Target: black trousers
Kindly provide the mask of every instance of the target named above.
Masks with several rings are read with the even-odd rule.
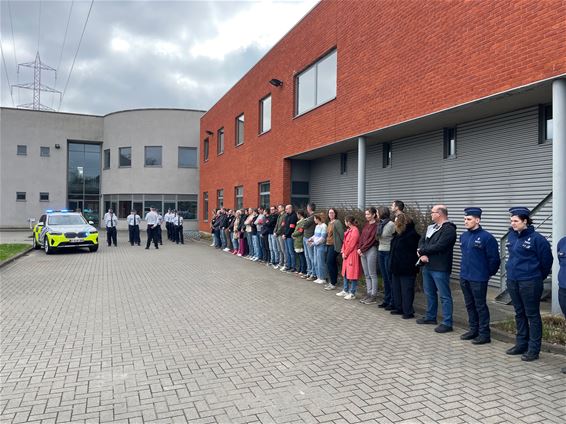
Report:
[[[156,228],[156,234],[157,240],[159,244],[162,244],[162,230],[161,225],[158,225]]]
[[[330,283],[335,286],[337,285],[338,267],[337,260],[339,253],[335,251],[334,246],[328,246],[327,251],[327,255],[326,257],[328,274],[330,279]]]
[[[184,244],[183,226],[181,225],[179,226],[175,226],[175,235],[174,240],[177,244],[182,243],[180,244]]]
[[[269,240],[268,236],[270,235],[266,234],[265,235],[261,235],[262,241],[262,246],[261,244],[262,252],[262,257],[264,261],[270,263],[271,261],[270,257]]]
[[[129,225],[129,241],[132,246],[135,244],[140,245],[141,242],[140,237],[139,225]]]
[[[158,247],[157,230],[154,227],[148,226],[147,229],[147,239],[146,248],[150,248],[149,247],[153,241],[154,244],[157,249]]]
[[[168,240],[172,240],[173,239],[172,235],[171,224],[170,222],[166,222],[166,226],[167,236]]]
[[[413,275],[405,275],[391,274],[391,278],[393,293],[393,297],[395,310],[402,312],[405,315],[414,315],[414,310],[413,306],[415,289],[415,281],[416,277]]]
[[[108,246],[111,246],[112,242],[116,247],[117,245],[117,231],[116,227],[106,227],[107,238],[107,242]]]

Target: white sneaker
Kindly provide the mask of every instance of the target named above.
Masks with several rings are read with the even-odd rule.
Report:
[[[324,287],[324,290],[329,290],[327,291],[333,290],[337,287],[336,286],[330,283],[328,284]]]
[[[285,272],[287,271],[287,268],[286,267],[282,267],[281,269],[280,267],[280,271]]]
[[[344,297],[345,296],[349,294],[350,293],[348,293],[343,290],[341,291],[337,293],[336,292],[336,296]]]
[[[279,267],[279,265],[272,265],[273,269],[276,269],[276,271]]]
[[[241,253],[237,253],[237,256],[242,257],[242,254]]]
[[[228,252],[230,249],[226,247],[226,248],[223,249],[223,251]]]
[[[256,262],[260,259],[258,257],[254,257],[252,260],[252,261]]]
[[[351,293],[349,293],[343,298],[346,300],[351,300],[355,299],[355,295]]]
[[[322,284],[326,283],[326,281],[322,279],[319,278],[313,281],[315,282],[313,283],[318,284]]]
[[[209,246],[214,247],[214,243],[213,243]]]

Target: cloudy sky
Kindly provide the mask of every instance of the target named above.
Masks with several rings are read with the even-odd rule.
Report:
[[[42,92],[41,103],[57,110],[80,113],[104,114],[123,109],[157,107],[208,109],[240,78],[296,23],[316,4],[318,0],[198,1],[125,1],[94,0],[82,42],[72,71],[72,63],[91,4],[91,0],[59,1],[1,0],[0,24],[2,47],[1,105],[8,107],[33,101],[31,90],[14,89],[11,96],[8,84],[33,82],[33,69],[21,67],[18,75],[16,63],[33,62],[38,49],[43,63],[57,69],[57,80],[53,72],[42,72],[42,83],[65,93],[59,110],[59,97]]]

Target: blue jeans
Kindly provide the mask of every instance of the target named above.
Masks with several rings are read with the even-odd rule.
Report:
[[[271,257],[271,263],[275,265],[279,264],[279,248],[276,236],[273,234],[269,234],[269,238],[268,238]]]
[[[355,294],[356,292],[358,281],[356,280],[348,280],[348,279],[344,277],[344,286],[343,291],[348,293]]]
[[[542,321],[540,313],[540,299],[543,289],[543,281],[523,281],[507,280],[507,288],[509,293],[515,310],[515,318],[517,330],[516,337],[516,345],[521,349],[528,348],[528,353],[538,354],[541,348],[542,330]]]
[[[218,230],[214,229],[212,233],[213,237],[213,242],[215,247],[219,247],[220,245],[220,241],[219,237]]]
[[[239,240],[237,234],[232,240],[234,250],[236,250],[236,252],[239,248]]]
[[[254,250],[252,237],[251,232],[245,232],[246,239],[248,247],[248,256],[254,257]]]
[[[291,270],[295,269],[296,265],[295,256],[294,246],[294,242],[292,238],[288,237],[284,239],[286,248],[287,256],[287,260],[286,267]]]
[[[224,229],[220,229],[219,231],[220,241],[220,246],[222,249],[226,248],[227,243],[226,239],[226,235]]]
[[[307,241],[307,238],[303,238],[303,245],[306,262],[307,271],[306,271],[308,275],[314,275],[316,274],[316,270],[314,268],[314,247],[313,245],[309,245]]]
[[[316,274],[318,278],[323,280],[327,278],[327,266],[326,261],[327,249],[327,245],[323,243],[323,244],[314,246],[314,250],[316,259]]]
[[[566,288],[560,287],[559,288],[559,293],[558,291],[559,300],[559,304],[563,314],[566,318]]]
[[[462,290],[468,315],[469,325],[469,330],[483,338],[490,339],[490,315],[486,300],[488,282],[474,282],[462,279],[460,283]]]
[[[258,258],[261,259],[262,255],[261,253],[260,242],[259,236],[257,234],[253,234],[252,237],[253,249],[254,253],[253,256]]]
[[[434,271],[429,270],[426,265],[423,269],[423,279],[424,291],[427,298],[427,306],[425,319],[430,320],[437,320],[438,304],[437,291],[439,295],[442,307],[442,324],[452,328],[453,324],[453,320],[452,316],[453,308],[453,302],[449,283],[450,277],[450,272]]]
[[[393,292],[391,283],[391,279],[389,266],[390,260],[390,251],[379,251],[378,256],[380,271],[382,276],[384,288],[384,297],[383,302],[387,305],[395,305]]]

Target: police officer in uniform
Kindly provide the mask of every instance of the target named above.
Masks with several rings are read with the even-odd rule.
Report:
[[[167,236],[168,240],[172,240],[171,220],[171,217],[172,213],[171,209],[168,209],[167,213],[164,215],[164,219],[166,227]]]
[[[132,210],[130,216],[129,214],[127,218],[129,233],[129,241],[132,247],[136,243],[139,247],[141,242],[140,237],[139,225],[141,221],[140,217],[135,210]]]
[[[156,249],[158,249],[157,230],[156,230],[158,223],[159,218],[155,208],[150,208],[150,211],[146,215],[145,219],[147,224],[147,237],[148,237],[145,249],[149,249],[152,240]]]
[[[558,283],[559,287],[559,291],[558,294],[560,307],[562,311],[566,318],[566,235],[558,242],[557,249],[557,255],[559,263]],[[563,367],[561,371],[566,374],[566,367]]]
[[[514,207],[509,209],[511,216],[511,230],[508,237],[507,247],[508,251],[508,260],[506,265],[507,275],[507,288],[512,300],[515,311],[516,331],[516,344],[505,352],[509,355],[521,355],[522,361],[533,361],[539,358],[542,335],[542,321],[540,313],[540,299],[543,289],[543,282],[550,273],[553,261],[552,251],[548,240],[534,229],[529,209],[525,207]]]
[[[485,230],[480,225],[482,210],[476,207],[464,208],[464,225],[467,231],[460,235],[460,244],[462,255],[461,261],[460,282],[469,319],[469,330],[460,337],[463,340],[472,340],[472,344],[480,345],[490,343],[490,315],[486,300],[489,278],[497,273],[500,263],[498,244],[494,236]]]
[[[173,220],[175,239],[176,244],[180,244],[178,243],[184,244],[183,225],[183,218],[180,213],[176,211]]]
[[[103,219],[105,223],[107,236],[107,243],[109,247],[113,244],[117,248],[117,227],[118,219],[116,215],[114,214],[112,209],[110,208],[106,214],[104,215]]]
[[[164,220],[163,221],[163,217],[160,212],[161,211],[156,211],[158,216],[158,225],[156,228],[156,233],[157,239],[159,244],[162,245],[162,228],[161,226]]]

